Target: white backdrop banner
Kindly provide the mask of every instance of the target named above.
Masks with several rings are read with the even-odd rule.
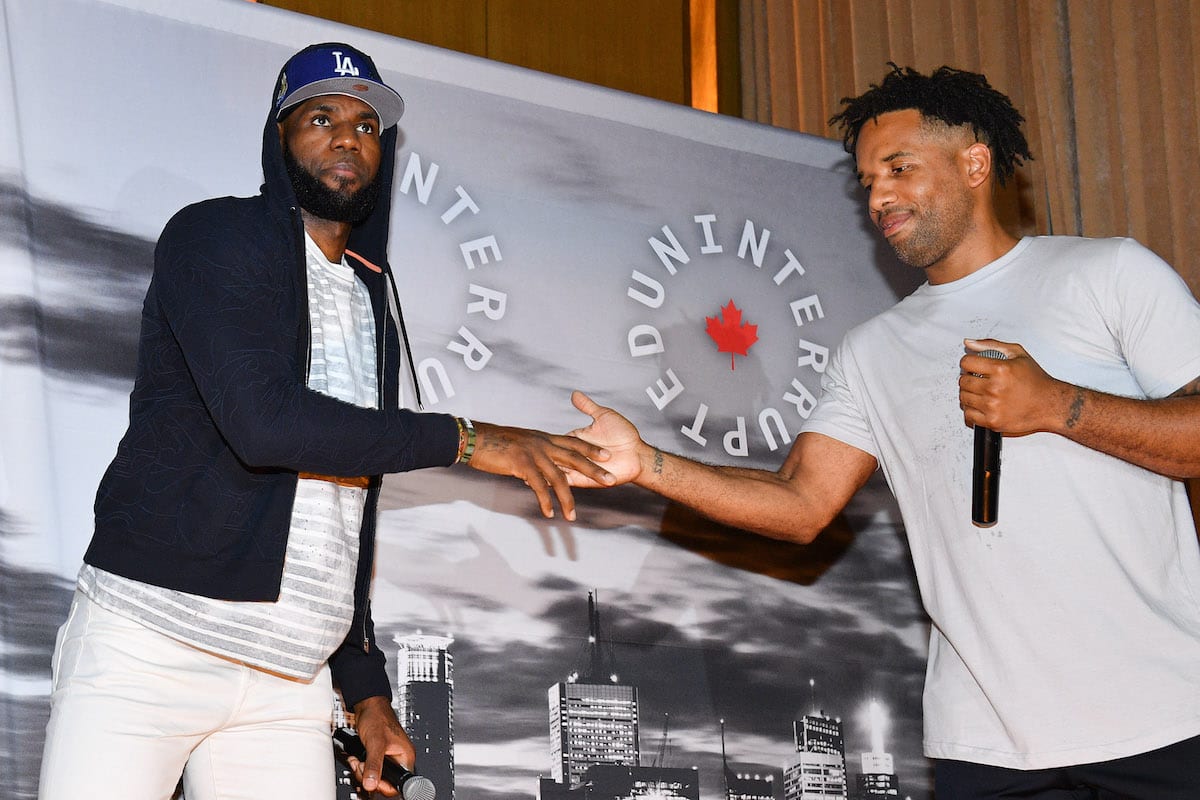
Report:
[[[0,0],[0,359],[0,798],[34,798],[49,684],[49,657],[90,532],[93,493],[126,423],[140,309],[158,231],[176,209],[207,196],[254,194],[261,181],[260,136],[274,77],[287,56],[309,42],[345,40],[369,53],[408,103],[401,125],[391,247],[427,409],[557,431],[585,422],[568,401],[574,387],[628,413],[651,442],[701,460],[775,468],[811,407],[827,354],[849,328],[894,302],[919,277],[896,264],[870,228],[852,172],[838,144],[580,84],[236,0]],[[901,796],[929,797],[928,766],[920,755],[921,699],[927,633],[896,512],[882,480],[873,481],[816,544],[798,547],[728,530],[634,488],[582,493],[577,523],[542,520],[526,488],[459,469],[391,476],[385,481],[373,609],[393,666],[407,636],[435,633],[452,659],[453,792],[464,800],[535,796],[554,771],[546,692],[588,663],[588,594],[597,597],[603,645],[623,685],[637,687],[642,766],[694,768],[701,798],[723,797],[722,741],[733,771],[772,777],[780,798],[786,769],[799,761],[794,723],[811,714],[830,718],[842,732],[850,797],[865,764],[893,762]]]

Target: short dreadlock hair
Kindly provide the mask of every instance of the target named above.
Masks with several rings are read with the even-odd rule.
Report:
[[[829,124],[842,128],[844,149],[853,157],[862,125],[888,112],[910,109],[918,110],[925,119],[938,120],[950,126],[971,126],[976,139],[991,148],[997,180],[1003,186],[1023,162],[1034,159],[1019,125],[1025,121],[1007,96],[991,87],[984,75],[943,66],[926,76],[909,67],[902,68],[888,61],[891,70],[879,85],[872,84],[861,96],[841,99],[844,109],[829,120]]]

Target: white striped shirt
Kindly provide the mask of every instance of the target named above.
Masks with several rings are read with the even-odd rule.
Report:
[[[195,647],[257,667],[300,679],[311,679],[346,637],[354,614],[353,591],[366,489],[313,479],[298,480],[279,598],[271,603],[218,600],[143,583],[84,565],[79,576],[79,588],[98,604]],[[341,264],[329,262],[306,232],[306,244],[311,342],[309,388],[360,406],[377,408],[375,325],[367,290],[343,259]]]

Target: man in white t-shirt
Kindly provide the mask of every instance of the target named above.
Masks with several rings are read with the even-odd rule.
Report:
[[[928,76],[894,66],[881,84],[852,99],[836,117],[868,198],[868,214],[902,261],[925,271],[928,281],[896,306],[848,333],[826,370],[821,399],[778,472],[701,464],[649,446],[626,419],[577,392],[575,405],[596,420],[577,434],[610,450],[612,473],[729,524],[775,538],[809,542],[836,516],[877,467],[882,469],[901,509],[932,631],[925,694],[925,753],[934,759],[937,800],[998,797],[1181,800],[1200,796],[1200,551],[1182,479],[1200,475],[1200,308],[1177,273],[1132,239],[1013,238],[996,218],[993,190],[1030,156],[1016,108],[981,75],[943,67]],[[976,425],[1004,434],[1003,511],[993,527],[975,526],[971,518],[973,433]]]

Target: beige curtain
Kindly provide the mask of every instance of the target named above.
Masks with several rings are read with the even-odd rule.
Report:
[[[835,136],[826,123],[844,96],[857,94],[882,78],[888,61],[926,71],[943,64],[985,73],[994,87],[1008,94],[1027,119],[1027,133],[1034,156],[1002,200],[1002,217],[1013,232],[1133,236],[1169,261],[1200,297],[1200,103],[1200,0],[740,0],[744,117],[821,136]],[[1193,509],[1200,512],[1200,486],[1192,482]]]
[[[1189,0],[741,0],[744,117],[817,135],[834,136],[826,124],[842,97],[859,93],[884,75],[887,60],[926,71],[942,64],[983,72],[1023,110],[1035,160],[1024,169],[1015,196],[1006,198],[1004,214],[1015,232],[1134,236],[1169,261],[1200,295],[1200,265],[1195,254],[1200,245],[1200,117],[1196,100],[1200,87],[1200,2]]]

